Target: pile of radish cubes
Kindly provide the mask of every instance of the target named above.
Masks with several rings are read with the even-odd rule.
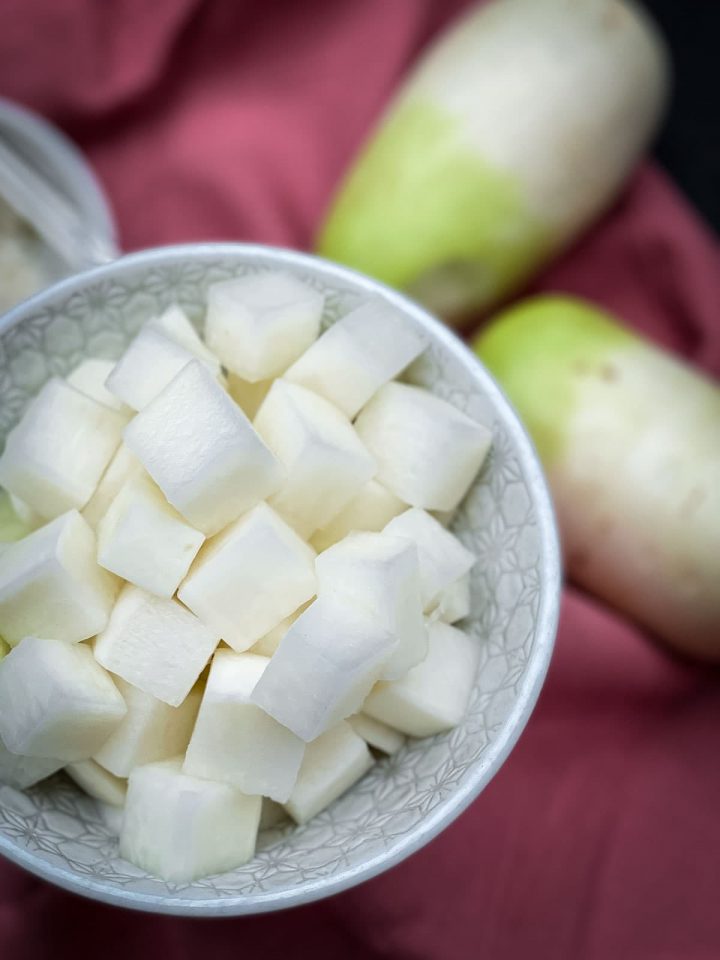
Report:
[[[406,736],[426,737],[456,726],[466,710],[479,654],[474,641],[451,624],[468,615],[471,554],[445,526],[482,466],[491,442],[489,431],[440,398],[418,387],[393,381],[426,347],[423,335],[386,302],[371,298],[319,336],[324,295],[286,272],[265,272],[219,283],[209,288],[203,340],[177,305],[145,324],[117,363],[88,359],[66,379],[49,380],[10,435],[0,462],[0,479],[19,517],[35,529],[0,552],[0,630],[6,654],[0,662],[0,781],[22,790],[63,767],[92,797],[123,808],[120,855],[159,877],[180,883],[234,868],[253,856],[259,827],[284,811],[301,825],[317,814],[368,771],[375,751],[392,753]]]

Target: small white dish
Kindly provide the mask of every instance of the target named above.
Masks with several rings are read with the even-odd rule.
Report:
[[[442,736],[409,742],[397,753],[378,763],[354,788],[302,828],[282,824],[262,832],[255,859],[233,872],[180,886],[151,877],[118,857],[116,840],[102,811],[61,774],[24,793],[0,787],[0,853],[37,875],[84,896],[135,909],[205,917],[250,914],[306,903],[346,889],[391,867],[430,841],[465,809],[499,770],[528,720],[544,680],[554,643],[560,596],[560,559],[553,511],[537,456],[524,430],[503,394],[476,358],[454,334],[412,301],[369,278],[314,257],[280,249],[234,244],[199,244],[143,251],[64,280],[0,317],[0,444],[34,394],[50,375],[67,375],[85,356],[116,358],[143,321],[177,300],[195,320],[201,319],[207,286],[214,281],[271,268],[287,269],[326,294],[325,324],[330,324],[371,294],[387,299],[426,334],[430,345],[408,376],[492,428],[495,439],[492,455],[461,507],[452,527],[479,558],[472,576],[472,615],[463,625],[483,648],[469,710],[461,726]]]

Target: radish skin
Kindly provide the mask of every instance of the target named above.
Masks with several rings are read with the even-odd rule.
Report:
[[[510,293],[565,247],[612,202],[655,131],[667,97],[669,72],[665,47],[655,27],[640,8],[628,0],[496,0],[468,11],[428,49],[408,78],[339,188],[317,242],[320,253],[408,291],[430,308],[454,322]]]
[[[568,573],[573,580],[628,614],[678,650],[706,659],[720,661],[720,391],[716,385],[672,356],[626,330],[591,305],[565,297],[540,297],[515,306],[496,319],[474,342],[475,350],[501,383],[528,426],[547,469],[559,519]]]

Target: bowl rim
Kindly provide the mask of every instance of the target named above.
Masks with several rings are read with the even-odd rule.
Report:
[[[490,745],[465,783],[425,818],[391,853],[381,853],[362,864],[340,870],[336,875],[303,884],[302,889],[201,900],[132,891],[107,886],[103,881],[82,877],[19,847],[0,832],[0,854],[33,874],[67,890],[113,905],[160,914],[187,916],[224,917],[257,914],[307,904],[341,892],[379,875],[417,852],[462,814],[502,767],[524,729],[534,709],[548,669],[555,642],[560,607],[562,568],[558,529],[548,485],[535,448],[519,416],[493,377],[467,345],[437,318],[403,294],[370,277],[315,255],[270,245],[226,242],[203,242],[154,247],[124,255],[118,259],[64,278],[12,308],[0,318],[0,335],[23,321],[28,316],[41,311],[60,296],[67,297],[93,283],[112,279],[139,266],[168,266],[194,258],[265,258],[277,266],[300,267],[331,280],[335,279],[369,294],[379,293],[407,314],[478,378],[491,404],[503,414],[517,448],[536,498],[536,511],[543,562],[543,579],[535,640],[522,689],[504,723],[504,730]]]

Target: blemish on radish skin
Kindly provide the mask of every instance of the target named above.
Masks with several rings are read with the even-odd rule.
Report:
[[[610,383],[618,382],[621,378],[620,370],[614,364],[607,362],[597,365],[581,359],[573,363],[573,369],[576,375],[580,378],[588,377]]]
[[[618,29],[622,29],[628,18],[627,12],[619,3],[615,3],[605,11],[602,20],[603,26],[610,31]]]
[[[620,373],[617,367],[610,363],[605,363],[600,369],[600,378],[607,382],[617,382],[620,378]]]

